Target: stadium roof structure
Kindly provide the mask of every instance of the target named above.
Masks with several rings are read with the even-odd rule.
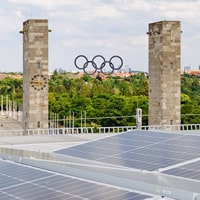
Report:
[[[102,138],[65,148],[62,148],[53,152],[40,152],[0,147],[0,196],[5,199],[38,199],[78,199],[123,199],[144,200],[166,198],[184,200],[200,200],[200,135],[181,133],[175,133],[134,130],[119,134],[106,135]]]

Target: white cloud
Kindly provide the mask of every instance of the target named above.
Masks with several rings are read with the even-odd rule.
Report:
[[[69,1],[71,0],[61,0],[57,1],[53,0],[43,0],[45,1],[37,0],[32,1],[34,0],[8,0],[8,2],[17,4],[22,5],[36,6],[45,8],[49,9],[61,7],[67,4],[68,5],[73,5],[74,3],[74,1],[73,0]]]
[[[155,8],[158,8],[158,14],[166,18],[175,19],[185,20],[186,21],[193,22],[194,19],[196,21],[197,18],[200,17],[200,12],[199,14],[200,6],[200,2],[198,1],[174,1],[170,3],[166,1],[159,1],[155,6]]]
[[[50,62],[52,66],[59,64],[60,66],[73,65],[73,58],[80,53],[94,54],[98,53],[107,55],[116,54],[123,55],[126,63],[130,66],[144,66],[144,71],[148,65],[147,61],[148,37],[146,34],[148,28],[148,24],[152,22],[164,20],[180,20],[182,25],[183,34],[182,35],[183,62],[185,62],[186,55],[190,55],[187,59],[195,60],[195,64],[199,61],[195,58],[198,56],[196,52],[200,51],[198,44],[200,39],[199,34],[200,23],[198,19],[200,18],[200,0],[107,0],[43,0],[2,0],[0,3],[0,26],[3,27],[0,32],[1,56],[3,51],[9,52],[12,45],[17,45],[12,51],[19,49],[21,51],[22,40],[18,33],[22,28],[22,22],[30,18],[45,18],[49,19],[49,28],[53,30],[49,37],[50,50]],[[11,60],[4,54],[5,60],[4,64],[10,65],[11,61],[14,65],[22,65],[22,58],[16,57]],[[195,53],[187,53],[188,51],[192,52],[191,49],[195,49]],[[19,55],[18,51],[12,56]],[[11,42],[8,46],[8,40]],[[3,43],[5,39],[7,43]],[[1,66],[1,58],[0,60],[0,68]]]
[[[133,0],[135,1],[127,0],[122,0],[120,1],[116,1],[118,2],[117,4],[118,8],[126,11],[139,12],[147,12],[151,10],[153,4],[149,1],[145,0]]]
[[[96,8],[94,11],[94,16],[101,18],[120,18],[121,15],[122,17],[122,13],[120,12],[116,9],[112,7],[108,6],[105,6],[104,4],[104,6],[100,8]]]
[[[11,33],[11,31],[16,31],[16,27],[17,29],[16,23],[18,19],[21,19],[22,15],[21,17],[21,12],[17,11],[13,11],[11,12],[1,9],[0,12],[0,21],[1,31],[0,35],[2,32],[3,34],[7,33]]]

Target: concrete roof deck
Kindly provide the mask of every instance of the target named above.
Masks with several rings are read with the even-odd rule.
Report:
[[[50,152],[63,148],[67,147],[72,146],[86,142],[99,139],[99,138],[103,138],[109,136],[106,134],[69,134],[65,135],[45,135],[25,136],[0,137],[0,146],[3,147],[18,149],[35,151],[46,152]]]

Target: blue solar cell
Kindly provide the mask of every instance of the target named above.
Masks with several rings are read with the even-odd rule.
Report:
[[[181,162],[187,160],[185,159],[186,155],[181,152],[174,151],[173,153],[173,151],[169,151],[169,149],[163,149],[161,144],[160,146],[159,144],[159,148],[158,145],[155,149],[155,147],[144,148],[142,149],[138,149],[133,152],[137,153],[142,154],[155,156],[163,158],[171,158]]]
[[[191,143],[191,141],[185,144],[182,143],[182,141],[166,141],[168,142],[163,142],[162,145],[167,148],[178,151],[183,150],[186,152],[190,153],[199,154],[200,156],[200,147],[198,145],[200,144]]]
[[[148,197],[148,196],[143,195],[139,195],[136,193],[131,192],[127,193],[128,192],[120,190],[105,188],[107,187],[103,186],[97,190],[90,190],[86,192],[88,193],[83,194],[83,198],[84,197],[88,198],[92,200],[96,200],[109,199],[116,199],[114,200],[121,199],[125,200],[132,199],[137,199],[141,196],[142,198],[140,199],[144,199]]]
[[[145,170],[153,171],[161,167],[161,166],[155,163],[154,163],[138,160],[139,161],[135,160],[124,159],[126,158],[121,159],[113,157],[109,158],[110,157],[107,157],[100,160],[100,161],[116,165],[119,165],[127,167],[135,168]]]
[[[99,161],[117,165],[129,167],[134,168],[143,169],[151,171],[157,170],[163,168],[193,159],[198,158],[200,154],[199,136],[191,136],[191,135],[159,132],[141,131],[135,130],[137,131],[130,131],[126,133],[116,135],[95,141],[56,151],[56,153],[82,158],[86,159]]]
[[[151,196],[143,195],[134,192],[117,189],[110,186],[106,186],[99,184],[92,183],[85,180],[80,180],[76,178],[56,174],[56,173],[44,171],[43,170],[22,165],[21,164],[9,163],[5,161],[0,161],[0,199],[2,200],[6,199],[13,200],[21,199],[22,200],[41,200],[45,199],[52,200],[76,200],[85,199],[92,200],[113,199],[111,198],[127,200],[130,199],[138,200],[142,199],[144,200]],[[27,178],[28,172],[31,178]],[[25,173],[23,177],[23,172]]]
[[[10,177],[9,176],[0,174],[0,188],[4,188],[12,186],[12,184],[16,185],[14,184],[19,184],[23,182],[24,181],[21,181],[17,179]]]
[[[195,161],[197,162],[193,162],[189,164],[185,164],[185,165],[170,169],[163,172],[165,174],[176,176],[192,179],[196,180],[200,180],[200,161]]]
[[[0,162],[0,174],[7,174],[11,177],[13,177],[17,179],[17,180],[21,180],[30,181],[39,178],[44,177],[49,175],[49,173],[42,171],[34,171],[30,168],[28,168],[22,165],[18,165],[11,163],[10,162],[8,166],[5,165],[5,163]]]
[[[177,162],[177,160],[169,157],[159,156],[153,154],[149,155],[151,154],[143,154],[135,153],[134,151],[132,152],[126,152],[122,154],[119,155],[119,156],[115,156],[115,158],[119,158],[120,160],[120,155],[121,156],[126,159],[128,159],[133,161],[137,161],[141,162],[140,161],[144,163],[147,163],[147,165],[150,163],[152,163],[156,165],[158,162],[159,164],[159,166],[163,166],[163,167],[170,164],[176,164]]]
[[[0,199],[3,200],[16,200],[16,198],[11,196],[11,195],[6,194],[0,191]]]

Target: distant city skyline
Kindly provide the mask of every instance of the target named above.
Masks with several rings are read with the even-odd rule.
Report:
[[[49,35],[49,72],[60,68],[69,71],[77,70],[74,64],[75,57],[82,54],[90,58],[98,54],[102,55],[107,59],[114,55],[122,56],[124,63],[123,69],[129,69],[148,72],[148,36],[146,33],[148,30],[148,24],[153,22],[165,20],[176,20],[181,21],[181,28],[183,32],[181,36],[181,65],[183,70],[185,66],[190,66],[191,69],[199,69],[200,62],[199,58],[200,46],[200,35],[199,31],[200,27],[200,23],[198,19],[200,18],[200,0],[189,0],[191,1],[182,0],[94,0],[77,0],[62,0],[58,1],[48,0],[43,1],[35,0],[1,0],[0,5],[0,24],[1,28],[0,35],[0,72],[22,72],[23,67],[22,58],[23,39],[19,31],[22,30],[23,22],[29,19],[49,19],[49,27],[52,31]]]

